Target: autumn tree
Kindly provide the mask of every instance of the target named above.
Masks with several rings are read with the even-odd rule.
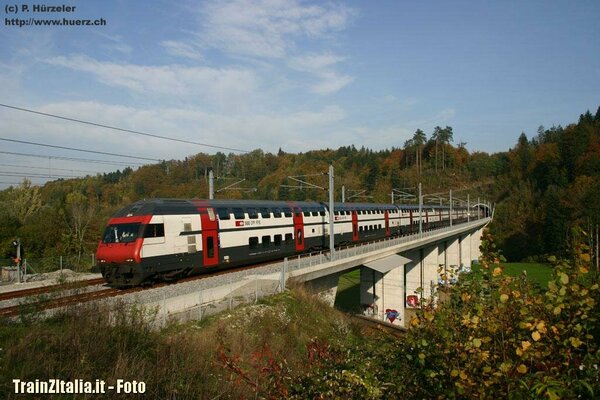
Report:
[[[64,239],[70,249],[75,253],[78,266],[80,264],[82,255],[85,249],[84,245],[86,240],[89,226],[97,210],[97,206],[95,202],[91,201],[80,192],[71,192],[66,197],[65,203],[61,213],[66,231],[64,235]]]

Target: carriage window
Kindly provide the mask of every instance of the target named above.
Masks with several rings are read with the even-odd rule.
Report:
[[[292,213],[291,209],[287,208],[284,208],[283,210],[285,218],[286,217],[292,217]]]
[[[214,257],[214,239],[212,236],[207,238],[207,257],[210,258]]]
[[[258,237],[250,237],[249,240],[249,245],[250,249],[256,249],[258,245]]]
[[[217,208],[217,213],[219,220],[229,220],[230,218],[230,213],[228,209],[226,208]]]
[[[321,216],[325,216],[325,210],[321,210],[320,212],[319,210],[319,215]]]
[[[281,234],[278,234],[274,235],[274,245],[276,246],[280,246],[282,243],[282,236]]]
[[[310,211],[305,211],[304,210],[303,215],[307,217],[310,216],[311,216],[311,215]]]
[[[235,218],[238,219],[243,219],[245,218],[245,214],[242,208],[233,208],[233,213]]]
[[[293,234],[291,233],[286,233],[285,236],[285,242],[288,243],[293,243]]]
[[[339,211],[335,211],[334,209],[334,215],[339,215],[340,212]]]
[[[268,247],[270,244],[271,240],[270,236],[263,236],[262,239],[262,246],[264,247]]]
[[[282,214],[281,209],[277,208],[276,208],[272,209],[272,211],[275,219],[276,218],[281,218]]]
[[[261,208],[260,211],[263,219],[264,218],[270,218],[270,210],[267,208]]]
[[[256,209],[254,208],[249,208],[247,209],[248,217],[251,219],[256,219],[258,218],[258,214]]]
[[[144,232],[144,238],[164,237],[164,224],[150,224],[145,227]]]

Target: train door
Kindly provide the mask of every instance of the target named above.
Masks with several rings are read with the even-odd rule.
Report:
[[[305,247],[304,229],[303,216],[302,212],[300,208],[294,205],[293,210],[294,233],[295,241],[295,249],[298,253],[304,251]]]
[[[389,211],[387,210],[386,209],[384,214],[385,226],[385,236],[390,236],[389,218]]]
[[[356,243],[359,239],[359,235],[358,220],[357,211],[353,209],[352,214],[352,241]]]
[[[213,208],[208,207],[204,208],[200,208],[201,225],[202,231],[203,257],[203,267],[215,266],[219,263],[218,250],[219,250],[218,235],[218,223]]]

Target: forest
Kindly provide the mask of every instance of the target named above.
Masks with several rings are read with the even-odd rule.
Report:
[[[27,259],[47,259],[65,255],[83,269],[89,269],[93,261],[89,256],[94,252],[107,220],[118,208],[140,199],[157,197],[180,198],[208,198],[208,174],[211,169],[215,177],[215,198],[327,201],[327,183],[326,171],[331,163],[334,167],[336,200],[341,201],[343,185],[347,201],[390,203],[393,192],[395,203],[417,203],[417,185],[421,182],[426,202],[447,204],[450,189],[454,199],[466,204],[469,195],[471,205],[478,198],[495,204],[494,223],[490,226],[499,246],[509,261],[532,260],[550,255],[565,256],[572,228],[579,227],[586,233],[590,247],[597,247],[600,206],[600,106],[594,115],[589,111],[580,115],[578,121],[567,126],[539,127],[536,136],[529,138],[522,132],[511,150],[492,154],[468,151],[465,143],[454,143],[454,128],[437,126],[429,135],[419,129],[402,145],[379,151],[353,145],[295,154],[280,149],[275,155],[258,149],[244,154],[194,154],[182,160],[166,160],[160,163],[74,179],[56,180],[37,187],[26,179],[19,185],[0,191],[0,259],[10,259],[14,254],[13,239],[20,238]]]

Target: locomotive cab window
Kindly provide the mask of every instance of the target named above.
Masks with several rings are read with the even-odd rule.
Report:
[[[164,224],[149,224],[145,226],[143,238],[147,238],[164,237]]]
[[[130,223],[128,224],[116,224],[108,226],[105,231],[103,238],[103,243],[129,243],[135,241],[139,235],[141,223]]]

